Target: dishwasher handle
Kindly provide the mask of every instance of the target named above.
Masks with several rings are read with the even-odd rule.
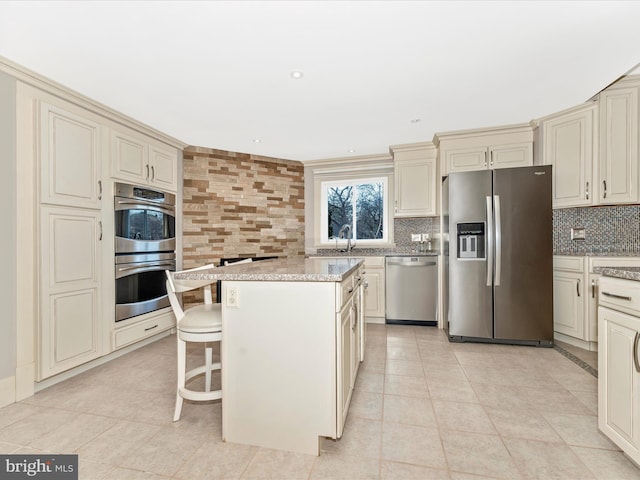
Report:
[[[418,267],[431,266],[435,266],[438,264],[434,261],[428,261],[412,262],[408,262],[388,260],[387,265],[399,266],[404,267]]]

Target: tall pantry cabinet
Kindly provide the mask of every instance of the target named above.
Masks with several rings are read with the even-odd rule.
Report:
[[[37,165],[40,172],[39,205],[40,240],[39,251],[40,278],[40,321],[38,327],[39,362],[37,372],[40,380],[99,357],[103,353],[102,308],[103,228],[102,205],[102,131],[99,118],[64,101],[42,95],[34,101],[38,142],[36,148]]]

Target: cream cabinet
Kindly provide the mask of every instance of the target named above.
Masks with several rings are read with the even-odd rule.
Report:
[[[640,284],[634,281],[603,277],[601,281],[600,306],[598,310],[599,320],[599,339],[600,349],[598,357],[598,425],[600,430],[618,446],[636,463],[640,463],[640,368],[638,339],[640,338]]]
[[[621,267],[625,266],[640,267],[640,257],[634,257],[558,256],[554,256],[554,274],[553,278],[554,296],[554,335],[556,339],[591,351],[598,351],[598,322],[597,318],[598,300],[601,276],[594,271],[600,267]]]
[[[587,206],[597,203],[597,164],[595,160],[597,156],[597,126],[597,104],[593,102],[541,119],[542,137],[542,164],[553,165],[553,208]]]
[[[166,191],[176,192],[178,187],[178,153],[176,149],[163,144],[132,130],[111,129],[111,156],[112,176],[117,179],[137,184],[152,185]]]
[[[585,314],[585,290],[584,257],[554,257],[553,284],[554,324],[554,333],[579,339],[584,341],[585,337],[587,318]],[[559,340],[565,340],[561,336]]]
[[[425,143],[392,146],[390,149],[394,158],[394,193],[395,197],[394,208],[394,217],[415,217],[436,216],[438,212],[439,183],[438,179],[437,152],[435,147],[431,142]]]
[[[384,323],[385,311],[385,257],[364,257],[365,263],[363,278],[364,280],[364,315],[371,323]]]
[[[67,207],[43,206],[40,210],[40,222],[41,247],[40,304],[38,381],[102,356],[102,292],[101,288],[102,262],[102,228],[100,211]]]
[[[96,117],[72,105],[61,102],[57,105],[41,101],[39,110],[40,138],[38,143],[40,156],[40,199],[42,203],[98,209],[101,207],[102,186],[101,171],[101,127]]]
[[[600,130],[599,204],[637,203],[639,199],[638,188],[638,142],[640,134],[638,128],[639,102],[638,85],[622,87],[626,84],[622,81],[612,88],[601,92],[599,96]]]
[[[518,125],[483,129],[438,133],[434,136],[434,142],[439,148],[440,166],[442,175],[455,172],[528,166],[533,165],[533,129],[528,123]]]

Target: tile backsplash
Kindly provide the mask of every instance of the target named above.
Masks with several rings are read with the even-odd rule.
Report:
[[[440,221],[439,217],[427,217],[425,218],[396,218],[394,221],[394,241],[398,247],[415,246],[416,244],[411,242],[411,234],[416,233],[426,233],[430,234],[435,247],[435,243],[438,239],[434,239],[434,235],[440,232]]]
[[[640,205],[592,207],[558,209],[553,211],[553,245],[554,253],[560,254],[565,253],[573,254],[588,253],[637,253],[640,257]],[[571,228],[585,228],[585,240],[571,240]]]

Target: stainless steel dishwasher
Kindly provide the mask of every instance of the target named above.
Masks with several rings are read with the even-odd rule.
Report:
[[[394,256],[386,257],[385,278],[386,323],[393,324],[437,325],[438,271],[437,256]]]

